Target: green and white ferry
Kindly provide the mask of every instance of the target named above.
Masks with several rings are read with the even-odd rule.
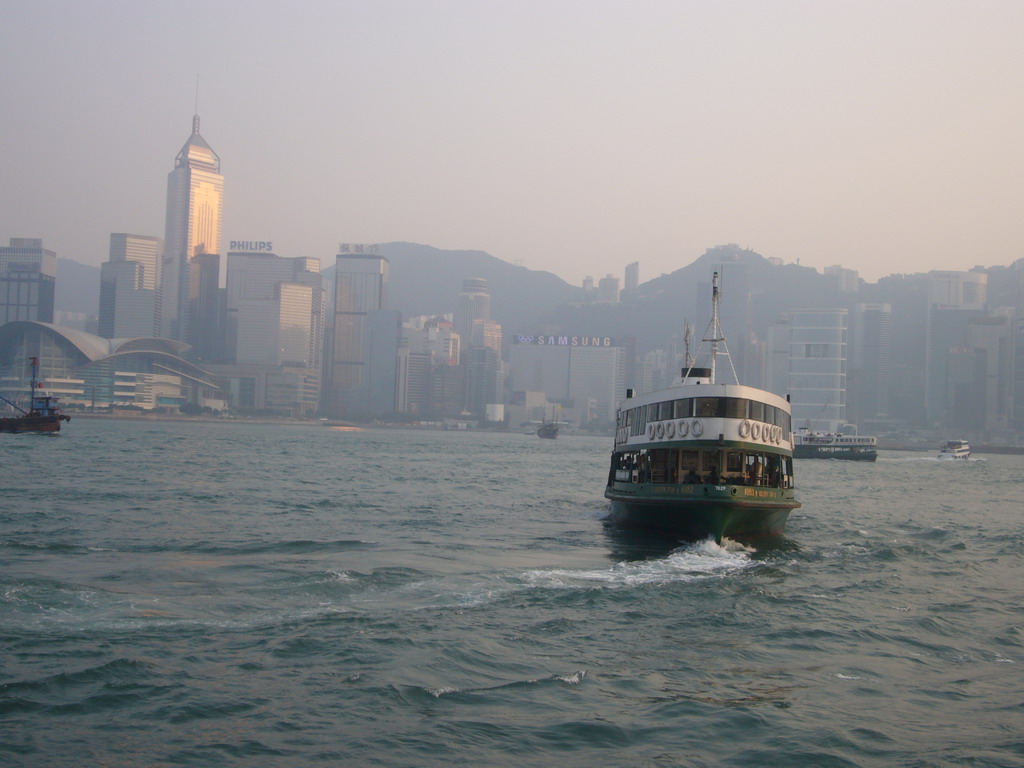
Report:
[[[790,512],[801,505],[796,499],[793,469],[791,408],[786,398],[747,385],[718,383],[715,376],[719,342],[728,358],[718,318],[718,272],[713,277],[711,323],[701,345],[711,343],[707,367],[694,367],[689,355],[680,377],[667,389],[635,396],[630,390],[618,409],[616,434],[605,496],[611,501],[610,523],[668,533],[689,540],[730,538],[739,541],[782,535]],[[729,358],[734,382],[737,376]]]

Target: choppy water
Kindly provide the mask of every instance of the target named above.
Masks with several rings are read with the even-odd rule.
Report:
[[[9,766],[542,766],[1024,766],[1024,457],[991,456],[964,464],[913,454],[885,453],[875,465],[803,460],[796,465],[803,508],[792,514],[785,542],[766,550],[658,542],[604,528],[607,439],[378,430],[355,433],[274,425],[105,422],[77,419],[60,436],[0,435],[4,488],[0,511],[0,765]]]

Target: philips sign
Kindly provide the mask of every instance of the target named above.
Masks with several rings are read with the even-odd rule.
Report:
[[[243,241],[231,240],[229,251],[254,253],[265,252],[273,252],[273,246],[271,241]]]

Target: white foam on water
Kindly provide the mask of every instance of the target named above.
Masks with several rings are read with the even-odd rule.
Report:
[[[523,581],[534,587],[561,589],[603,587],[615,589],[646,585],[698,580],[731,573],[748,568],[756,564],[750,557],[752,550],[734,542],[721,545],[709,539],[674,551],[664,558],[640,561],[623,561],[603,569],[537,569],[525,572],[522,576]]]
[[[570,685],[579,685],[586,675],[586,670],[580,670],[572,674],[563,676],[556,675],[555,679]]]
[[[428,693],[435,698],[439,698],[444,695],[457,693],[461,692],[460,689],[453,687],[442,687],[440,688],[435,688],[427,689]]]

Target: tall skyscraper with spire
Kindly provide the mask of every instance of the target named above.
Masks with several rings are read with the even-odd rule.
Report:
[[[194,115],[191,135],[177,155],[174,168],[168,177],[164,262],[162,273],[162,336],[196,344],[199,340],[195,336],[203,331],[195,321],[190,322],[190,315],[200,316],[201,272],[196,266],[196,257],[205,254],[215,255],[220,253],[223,200],[223,177],[220,172],[220,159],[201,135],[199,115]]]

